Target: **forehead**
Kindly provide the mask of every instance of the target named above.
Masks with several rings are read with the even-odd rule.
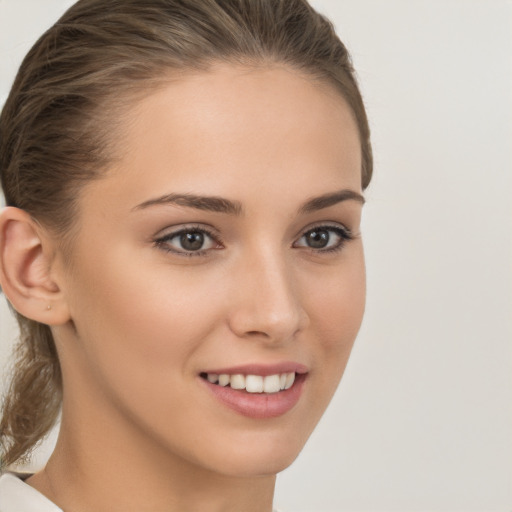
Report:
[[[346,102],[333,86],[283,66],[263,67],[243,67],[223,64],[215,66],[208,71],[187,74],[169,82],[142,100],[127,107],[127,122],[117,134],[121,158],[98,184],[104,188],[110,185],[123,195],[127,206],[144,200],[158,192],[189,192],[232,197],[242,201],[258,194],[268,194],[270,189],[280,189],[284,194],[293,182],[295,189],[309,191],[309,195],[346,187],[360,192],[361,152],[356,123]]]

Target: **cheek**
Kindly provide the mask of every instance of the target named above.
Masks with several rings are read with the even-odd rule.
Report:
[[[171,386],[181,376],[189,371],[190,357],[210,331],[218,316],[213,301],[207,301],[205,291],[209,286],[208,282],[192,279],[183,272],[172,272],[168,266],[156,272],[145,271],[146,266],[141,262],[137,265],[118,257],[106,258],[101,266],[89,267],[83,266],[81,275],[73,288],[83,291],[76,298],[74,318],[79,339],[90,366],[108,386],[131,391],[140,395],[144,389],[156,385]],[[89,290],[83,294],[84,287]]]
[[[361,324],[365,308],[366,288],[366,283],[363,251],[361,244],[348,260],[327,278],[321,281],[321,286],[313,286],[309,287],[307,307],[309,312],[315,347],[315,356],[322,375],[321,381],[322,385],[334,391],[342,375]]]
[[[322,332],[321,340],[326,349],[335,351],[341,348],[346,344],[354,341],[361,324],[364,312],[366,293],[366,281],[363,251],[360,245],[350,258],[334,272],[321,281],[321,286],[312,286],[308,294],[308,302],[313,321],[317,324],[317,328]]]
[[[89,291],[77,297],[79,312],[76,323],[81,353],[77,358],[82,388],[97,397],[97,406],[111,415],[113,410],[120,411],[123,424],[135,424],[152,437],[173,443],[173,450],[179,450],[179,443],[176,439],[200,439],[200,432],[196,431],[202,423],[200,413],[189,406],[196,376],[194,369],[195,355],[220,317],[213,301],[205,299],[212,284],[205,278],[202,283],[183,272],[172,272],[168,266],[156,272],[144,272],[144,265],[139,262],[138,269],[118,258],[117,263],[93,269],[81,276],[81,284],[90,283]],[[176,417],[176,411],[190,411],[183,420]],[[169,437],[169,425],[173,425],[173,438]],[[76,372],[71,379],[78,379]]]

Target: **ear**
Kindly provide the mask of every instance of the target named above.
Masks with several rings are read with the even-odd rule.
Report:
[[[8,300],[17,311],[28,318],[47,325],[61,325],[69,320],[69,313],[65,298],[58,284],[54,270],[54,266],[56,250],[55,243],[49,235],[29,214],[19,208],[7,207],[0,212],[0,285]]]

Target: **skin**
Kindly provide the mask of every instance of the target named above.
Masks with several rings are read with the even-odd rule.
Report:
[[[27,481],[67,511],[270,511],[276,475],[296,458],[327,406],[341,378],[363,316],[365,293],[363,245],[359,234],[362,203],[351,198],[315,211],[297,212],[311,198],[347,189],[361,194],[361,159],[357,128],[346,103],[333,87],[280,66],[246,68],[216,64],[210,71],[192,74],[166,85],[129,109],[127,124],[118,139],[122,156],[102,178],[85,186],[79,199],[79,228],[68,259],[55,248],[48,271],[60,296],[54,310],[67,312],[65,319],[51,322],[62,366],[65,392],[61,430],[57,446],[45,470]],[[308,373],[299,402],[287,413],[276,418],[256,419],[243,416],[221,404],[206,388],[198,374],[207,369],[253,363],[268,364],[290,360],[307,366]],[[171,192],[216,196],[239,202],[244,213],[236,215],[171,204],[137,206]],[[177,238],[159,244],[154,241],[190,225],[208,228],[216,237],[200,255],[185,256]],[[303,235],[313,227],[326,225],[347,228],[355,237],[343,243],[340,250],[328,252],[309,247]],[[333,230],[327,232],[331,246],[340,239]]]

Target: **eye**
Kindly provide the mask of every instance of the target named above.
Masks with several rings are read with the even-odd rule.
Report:
[[[201,255],[207,251],[213,249],[220,248],[220,244],[209,231],[204,228],[194,227],[189,228],[185,228],[163,235],[155,240],[155,245],[164,250],[186,256]]]
[[[317,226],[305,232],[294,245],[294,247],[305,247],[320,252],[327,252],[341,250],[345,242],[354,239],[349,229],[338,226]]]

